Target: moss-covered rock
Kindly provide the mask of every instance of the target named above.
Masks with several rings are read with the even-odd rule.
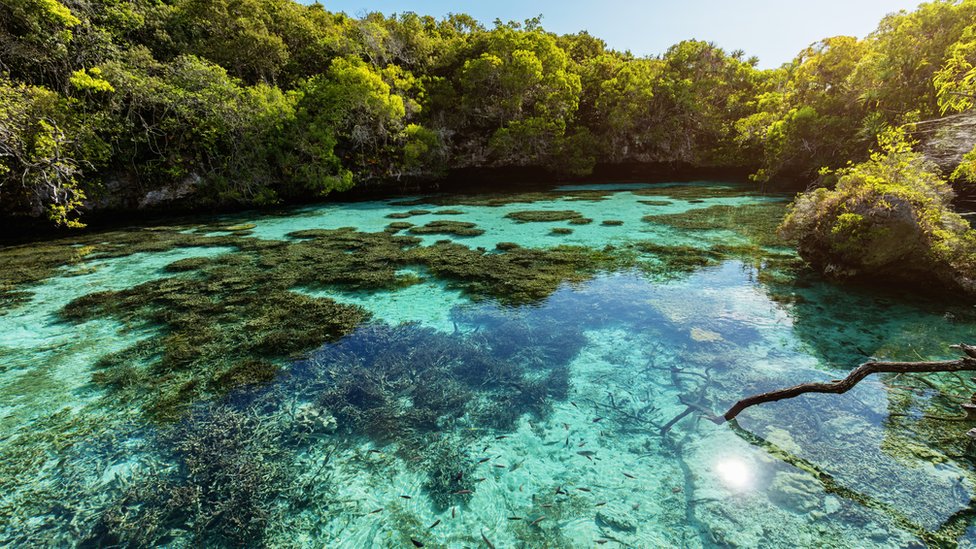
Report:
[[[837,182],[834,189],[821,188],[798,196],[782,226],[782,234],[796,240],[802,257],[827,275],[837,278],[869,278],[906,283],[922,288],[942,287],[976,294],[976,234],[967,222],[951,209],[952,189],[939,175],[936,168],[897,137],[882,139],[882,151],[874,154],[868,161],[837,172]]]

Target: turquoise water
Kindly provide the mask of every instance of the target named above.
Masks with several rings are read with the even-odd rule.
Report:
[[[0,545],[72,546],[473,547],[867,547],[972,546],[976,478],[957,405],[976,390],[969,376],[871,377],[846,395],[808,396],[748,409],[734,424],[715,424],[689,406],[721,413],[742,396],[802,382],[834,379],[869,357],[904,360],[948,358],[948,344],[973,340],[976,312],[972,303],[906,298],[890,291],[833,286],[805,270],[770,233],[787,197],[753,195],[738,187],[703,182],[692,186],[631,185],[569,186],[521,196],[421,197],[304,208],[278,215],[245,215],[173,226],[172,235],[200,235],[192,246],[100,256],[99,251],[16,288],[29,296],[6,306],[0,325],[0,475]],[[480,282],[502,279],[499,242],[542,251],[565,245],[603,251],[610,259],[585,272],[558,271],[561,282],[534,299],[509,300],[499,284],[484,292]],[[225,367],[226,349],[249,349],[253,339],[282,331],[316,304],[334,302],[371,316],[303,348],[254,346],[255,359],[276,365],[275,373],[228,383],[207,376]],[[310,239],[302,231],[348,228],[377,234],[396,221],[420,226],[444,220],[474,223],[479,235],[421,234],[409,257],[390,252],[357,268],[375,250],[349,245],[349,276],[320,277],[331,268],[318,254],[337,233]],[[461,275],[422,255],[443,249],[445,240],[484,251],[484,268]],[[643,217],[681,213],[688,219],[718,205],[743,214],[712,227]],[[72,311],[98,291],[123,299],[126,306],[73,316]],[[569,211],[591,223],[516,221],[508,213]],[[305,300],[294,306],[262,295],[242,297],[254,283],[269,295],[280,287]],[[154,392],[178,395],[180,405],[160,416],[149,403]],[[182,358],[178,339],[214,332],[191,345],[194,359]],[[362,282],[387,267],[399,283]],[[115,231],[85,243],[131,237],[132,231]],[[149,372],[145,385],[115,373]],[[176,296],[198,282],[211,293]],[[545,255],[533,268],[546,270],[555,259]],[[240,311],[261,311],[261,317],[239,319]],[[287,316],[266,313],[278,302]],[[280,266],[306,274],[290,279]]]

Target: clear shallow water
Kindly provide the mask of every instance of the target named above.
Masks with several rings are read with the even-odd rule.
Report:
[[[796,267],[774,246],[726,256],[673,272],[661,272],[662,255],[748,244],[757,234],[732,223],[711,231],[640,219],[646,215],[690,213],[713,206],[747,207],[782,200],[702,186],[698,194],[679,187],[652,197],[631,192],[648,186],[615,187],[598,201],[563,187],[534,202],[442,204],[438,197],[323,206],[277,216],[232,218],[225,223],[255,225],[234,238],[213,226],[178,228],[215,236],[214,245],[98,259],[71,265],[26,288],[32,296],[0,316],[0,427],[0,478],[7,478],[0,496],[0,537],[6,545],[160,544],[180,547],[240,543],[290,547],[405,547],[415,540],[427,547],[495,547],[756,547],[906,547],[942,543],[969,546],[976,478],[963,441],[968,422],[931,419],[956,415],[954,401],[936,390],[967,398],[975,389],[965,376],[869,379],[843,396],[809,396],[750,409],[733,425],[716,425],[694,412],[671,424],[691,403],[720,412],[745,395],[806,381],[833,379],[870,356],[886,359],[943,358],[949,343],[973,339],[974,307],[831,286]],[[516,306],[472,291],[422,265],[400,266],[396,275],[416,283],[371,291],[349,284],[294,284],[291,292],[364,308],[373,318],[315,349],[276,359],[282,369],[272,378],[226,391],[196,391],[177,418],[153,419],[137,395],[97,376],[111,367],[98,361],[173,329],[116,315],[70,323],[59,314],[65,304],[92,292],[135,288],[169,278],[206,279],[203,272],[165,268],[187,258],[231,259],[253,252],[231,246],[233,238],[295,242],[294,231],[348,227],[376,233],[397,220],[419,225],[446,219],[475,223],[485,233],[477,236],[420,235],[423,248],[446,239],[496,254],[499,241],[538,249],[564,244],[619,250],[643,240],[669,248],[561,285],[543,298]],[[518,223],[504,215],[524,211],[575,211],[594,222],[575,226],[566,221]],[[244,323],[231,326],[242,345],[266,327]],[[154,381],[161,392],[181,371],[169,369]],[[175,315],[185,307],[165,304],[166,292],[153,306]],[[399,220],[386,216],[418,209],[431,211]],[[150,349],[132,360],[149,364],[158,358]],[[552,235],[553,227],[573,228],[569,235]],[[311,262],[310,249],[293,254]]]

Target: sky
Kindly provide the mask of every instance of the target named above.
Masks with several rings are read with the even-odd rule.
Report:
[[[789,61],[806,46],[825,37],[844,35],[863,37],[875,29],[879,21],[888,13],[914,9],[921,0],[648,0],[644,1],[604,0],[594,1],[572,0],[425,0],[321,0],[327,9],[357,16],[374,10],[388,14],[410,11],[439,18],[449,13],[467,13],[489,26],[495,19],[520,21],[542,14],[544,28],[563,35],[584,30],[606,41],[612,49],[632,51],[635,55],[658,55],[676,42],[691,38],[715,42],[728,51],[743,49],[748,56],[759,56],[761,68],[772,68]]]

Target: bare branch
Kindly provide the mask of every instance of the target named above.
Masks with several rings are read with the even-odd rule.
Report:
[[[823,383],[806,383],[783,389],[754,395],[739,401],[726,412],[723,417],[725,421],[730,421],[747,408],[760,404],[793,398],[806,393],[823,393],[844,394],[869,375],[877,373],[922,373],[968,371],[976,371],[976,347],[960,344],[951,347],[963,351],[967,356],[956,360],[927,362],[869,362],[859,365],[846,378]]]

